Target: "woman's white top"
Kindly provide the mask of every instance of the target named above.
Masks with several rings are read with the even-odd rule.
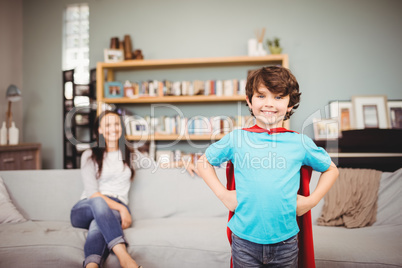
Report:
[[[92,150],[88,149],[81,155],[81,174],[84,186],[84,191],[80,198],[83,199],[88,198],[97,192],[100,192],[101,194],[117,198],[125,204],[128,205],[128,194],[131,184],[131,171],[129,167],[122,162],[122,155],[120,150],[112,152],[106,152],[104,156],[102,171],[99,178],[97,178],[98,166],[96,162],[92,161],[91,157],[92,155]],[[147,157],[136,150],[133,159],[133,163],[134,169],[142,168],[142,164]],[[148,161],[152,161],[148,157]]]

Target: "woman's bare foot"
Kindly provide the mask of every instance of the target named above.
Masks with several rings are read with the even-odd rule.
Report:
[[[126,245],[122,243],[114,246],[113,249],[112,249],[115,254],[119,260],[120,264],[122,267],[123,268],[138,268],[139,266],[127,251]]]

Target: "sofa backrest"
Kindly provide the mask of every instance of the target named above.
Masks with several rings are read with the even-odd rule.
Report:
[[[12,201],[16,207],[26,219],[37,220],[70,221],[70,211],[72,207],[79,199],[83,188],[79,170],[24,170],[22,171],[1,171],[0,175],[3,179]]]
[[[129,193],[130,202],[129,206],[135,220],[140,219],[171,217],[205,217],[226,216],[228,211],[199,176],[192,177],[182,169],[144,169],[137,171]],[[12,200],[17,209],[28,219],[37,220],[69,221],[71,207],[80,199],[83,189],[80,170],[28,170],[26,171],[0,171],[0,175],[3,179]],[[392,173],[384,173],[380,182],[377,221],[374,225],[395,224],[402,224],[402,204],[401,199],[402,169]],[[319,204],[312,210],[313,225],[320,214],[324,203],[322,199]],[[314,171],[310,185],[311,192],[316,188],[320,173]],[[221,181],[225,186],[225,170],[217,167],[216,171]]]
[[[149,169],[137,170],[129,195],[130,202],[129,206],[134,219],[142,219],[172,217],[214,217],[227,215],[228,211],[201,178],[197,176],[191,177],[184,169],[159,169],[155,171]],[[226,185],[225,169],[217,167],[216,171],[223,184]]]
[[[182,169],[144,169],[136,171],[136,175],[129,192],[129,206],[135,220],[142,219],[170,217],[214,217],[227,215],[227,210],[200,177],[192,177]],[[0,171],[0,175],[3,179],[12,201],[25,218],[34,220],[70,221],[70,210],[79,199],[83,190],[80,170],[40,170],[18,171]],[[218,176],[225,182],[225,169],[217,169]]]

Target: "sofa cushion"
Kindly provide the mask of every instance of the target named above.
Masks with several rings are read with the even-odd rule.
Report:
[[[5,186],[2,178],[0,176],[0,224],[5,223],[13,223],[22,222],[26,221],[26,220],[16,208],[10,199],[10,197],[7,190]]]
[[[147,268],[157,268],[162,267],[166,268],[189,267],[193,268],[216,267],[228,267],[230,262],[230,246],[226,234],[227,217],[183,218],[178,217],[176,218],[155,219],[141,220],[134,222],[133,228],[126,229],[124,232],[129,244],[128,249],[131,254],[137,262]],[[113,261],[113,258],[109,258],[106,263]],[[217,263],[226,265],[217,266]]]
[[[63,267],[82,267],[82,263],[84,259],[84,254],[83,249],[86,236],[86,230],[82,229],[73,228],[69,222],[40,221],[42,222],[27,221],[23,223],[2,224],[0,227],[0,267],[31,267],[35,268],[52,267],[60,267],[61,262]]]
[[[374,226],[360,228],[348,229],[343,227],[313,226],[313,233],[316,264],[316,268],[329,268],[348,267],[363,268],[370,267],[374,268],[389,267],[402,267],[402,260],[401,256],[402,248],[402,225]]]
[[[377,216],[377,220],[374,224],[374,226],[383,225],[387,225],[402,224],[402,168],[392,173],[387,172],[382,174],[382,178],[380,183],[378,201]]]

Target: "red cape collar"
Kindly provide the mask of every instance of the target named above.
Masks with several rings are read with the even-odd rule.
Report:
[[[261,133],[265,133],[264,132],[269,134],[280,133],[291,132],[295,132],[282,127],[278,128],[266,129],[262,128],[257,125],[255,125],[249,128],[243,128],[243,130],[251,132]]]

